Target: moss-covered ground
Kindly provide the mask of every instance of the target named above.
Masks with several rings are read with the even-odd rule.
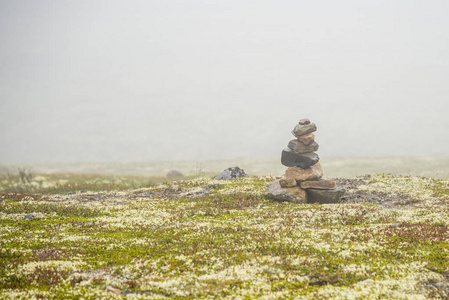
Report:
[[[0,299],[166,299],[430,299],[449,299],[449,181],[444,179],[385,175],[374,175],[341,180],[339,184],[347,189],[343,203],[328,205],[280,203],[265,198],[266,184],[275,177],[261,176],[221,181],[204,178],[130,186],[99,191],[79,190],[80,185],[62,190],[51,190],[43,183],[30,194],[4,190],[0,198]],[[33,219],[23,219],[29,213],[42,213]]]

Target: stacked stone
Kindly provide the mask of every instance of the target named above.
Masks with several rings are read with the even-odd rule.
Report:
[[[308,119],[301,119],[291,133],[297,138],[290,141],[287,147],[282,152],[281,159],[281,163],[288,167],[283,178],[268,183],[268,196],[276,200],[293,202],[298,203],[314,202],[325,203],[338,203],[341,197],[344,193],[344,189],[338,188],[335,181],[328,179],[322,179],[323,171],[319,161],[319,157],[316,153],[319,147],[318,143],[316,142],[314,133],[317,129],[316,125]]]

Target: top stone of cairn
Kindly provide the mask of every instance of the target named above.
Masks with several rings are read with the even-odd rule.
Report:
[[[310,124],[310,119],[306,118],[304,118],[300,120],[299,123],[301,125],[305,125]]]

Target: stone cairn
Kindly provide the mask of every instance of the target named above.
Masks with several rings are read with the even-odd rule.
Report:
[[[288,167],[285,173],[284,177],[270,182],[267,187],[267,196],[278,201],[285,201],[297,203],[339,203],[341,198],[345,191],[344,189],[337,187],[336,182],[329,179],[322,179],[323,171],[319,161],[319,156],[314,152],[318,150],[319,146],[315,139],[314,133],[317,129],[316,125],[308,119],[301,119],[291,133],[297,138],[290,141],[287,147],[282,152],[281,163]]]

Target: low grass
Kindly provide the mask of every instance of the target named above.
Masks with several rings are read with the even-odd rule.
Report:
[[[347,190],[347,197],[356,192],[401,194],[413,199],[412,205],[390,209],[371,203],[346,203],[325,205],[282,203],[271,201],[265,197],[266,184],[275,178],[270,176],[257,176],[224,181],[201,178],[157,183],[149,179],[122,178],[109,188],[101,189],[101,180],[94,176],[66,177],[59,175],[47,176],[50,183],[65,178],[65,188],[50,190],[44,184],[24,193],[5,189],[0,198],[0,299],[27,299],[31,298],[56,299],[119,299],[123,297],[145,299],[201,299],[206,298],[227,299],[403,299],[444,298],[449,287],[449,198],[447,180],[379,174],[356,179],[362,186]],[[22,218],[29,213],[42,213],[45,217],[26,220]]]
[[[8,174],[0,176],[0,192],[5,193],[25,193],[48,194],[60,194],[73,192],[88,191],[92,192],[103,191],[115,191],[150,187],[168,180],[164,177],[125,176],[116,176],[92,174],[76,174],[72,173],[62,174],[39,174],[35,175],[28,171],[25,178],[20,169],[17,175]]]

